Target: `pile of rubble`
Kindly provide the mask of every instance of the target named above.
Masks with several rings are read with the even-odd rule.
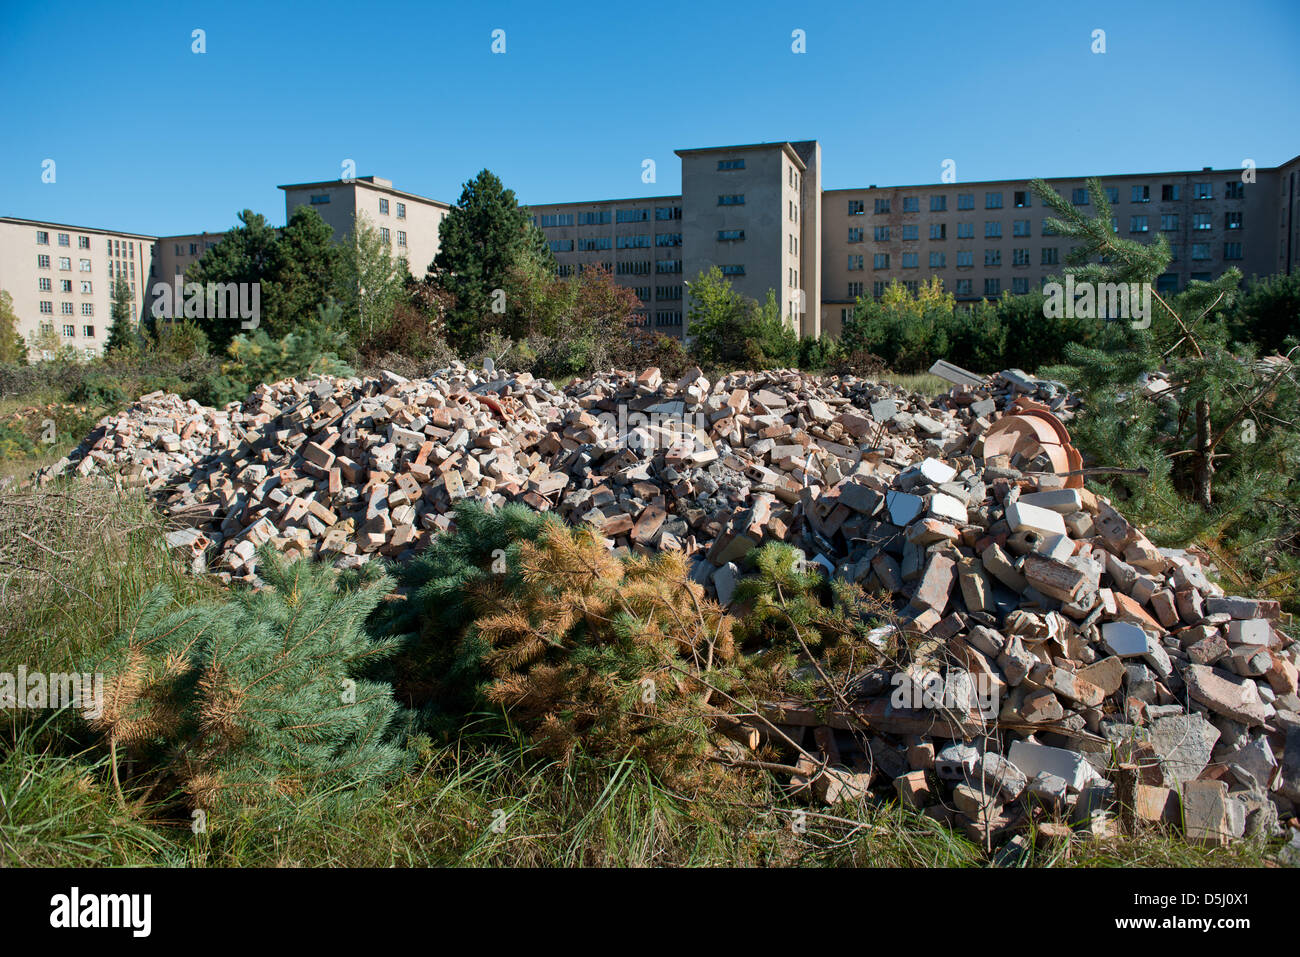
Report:
[[[1066,821],[1104,836],[1129,817],[1181,823],[1190,839],[1217,842],[1274,830],[1300,803],[1300,647],[1282,631],[1276,602],[1226,596],[1196,553],[1157,548],[1106,501],[1084,488],[1082,463],[1065,430],[1077,404],[1062,386],[1009,370],[988,381],[948,367],[937,370],[959,385],[935,401],[857,377],[819,378],[793,371],[734,373],[712,383],[697,370],[666,384],[657,370],[606,374],[567,385],[457,366],[422,381],[392,375],[260,385],[248,401],[218,411],[157,392],[101,424],[71,456],[41,475],[103,473],[152,492],[182,527],[168,541],[228,580],[257,582],[255,548],[267,540],[287,555],[315,555],[348,567],[378,555],[404,561],[452,523],[457,500],[519,501],[601,529],[617,550],[678,550],[693,558],[692,576],[729,604],[749,552],[768,541],[789,541],[832,574],[894,596],[897,619],[874,634],[883,649],[901,631],[915,654],[906,662],[860,675],[851,692],[819,704],[780,702],[752,720],[752,742],[791,748],[799,763],[794,786],[828,804],[882,788],[993,843],[1034,823],[1039,836],[1060,836]]]

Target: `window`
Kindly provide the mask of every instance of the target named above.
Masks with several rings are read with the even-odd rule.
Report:
[[[66,338],[75,338],[75,326],[72,324],[64,324],[62,328],[63,336]]]
[[[651,238],[649,234],[634,234],[636,235],[621,236],[617,238],[616,247],[620,249],[645,248],[651,248]]]
[[[198,248],[197,243],[189,243],[189,255],[194,256],[198,255]]]
[[[1197,213],[1193,215],[1193,230],[1208,230],[1212,229],[1212,216],[1208,213]]]
[[[540,217],[540,226],[544,228],[559,227],[566,227],[574,225],[574,215],[570,213],[568,214],[545,214]]]
[[[60,305],[60,311],[62,315],[67,315],[69,316],[74,314],[74,308],[72,303],[68,302],[62,302]]]
[[[861,243],[863,240],[863,229],[860,227],[850,227],[848,230],[848,243]]]
[[[1178,279],[1177,274],[1169,273],[1165,273],[1158,277],[1156,287],[1158,292],[1162,294],[1176,293],[1178,290]]]
[[[903,241],[915,241],[919,239],[919,226],[915,224],[906,224],[902,226],[902,233],[901,237]]]
[[[615,275],[650,275],[650,261],[644,261],[626,262],[628,261],[616,263]]]
[[[957,226],[957,239],[967,239],[974,238],[974,227],[973,223],[959,223]]]
[[[611,213],[607,210],[601,211],[578,213],[578,225],[603,225],[611,223]]]
[[[380,238],[382,243],[386,245],[390,245],[390,230],[386,227],[380,227]]]
[[[1012,279],[1012,293],[1016,295],[1024,295],[1028,293],[1029,289],[1029,279],[1026,277],[1017,277]]]
[[[1015,220],[1013,223],[1013,236],[1018,237],[1027,237],[1031,235],[1031,224],[1030,220]]]
[[[863,200],[848,200],[848,215],[863,215],[865,211],[865,205]]]
[[[930,240],[946,240],[946,224],[942,223],[932,223],[930,227]]]
[[[903,213],[914,212],[912,213],[919,212],[920,207],[919,197],[903,197]]]
[[[60,292],[67,293],[71,293],[72,289],[72,280],[62,279],[60,281]]]
[[[407,247],[407,232],[399,230],[397,234],[397,240],[398,246],[403,248]]]
[[[673,221],[681,219],[681,207],[672,206],[674,207],[656,207],[655,212],[655,219],[658,221]]]
[[[1131,187],[1131,202],[1136,203],[1150,203],[1150,187],[1147,185],[1135,185]]]
[[[676,274],[682,272],[682,260],[660,260],[655,263],[655,272],[661,274]]]
[[[1192,186],[1194,186],[1194,199],[1199,200],[1209,200],[1213,198],[1212,183],[1197,183]]]
[[[1149,231],[1148,216],[1144,215],[1135,215],[1130,217],[1130,233],[1143,233]]]
[[[1170,252],[1171,262],[1178,262],[1180,257],[1180,245],[1171,243],[1169,248]]]
[[[40,302],[39,309],[40,313],[45,314],[53,314],[53,305],[52,301],[46,301],[44,300]]]
[[[558,252],[569,252],[573,251],[574,245],[574,240],[570,239],[552,240],[548,242],[548,246],[553,253]],[[399,232],[399,244],[404,245],[404,238],[405,234]]]
[[[957,210],[974,210],[974,194],[958,194]]]
[[[396,217],[399,219],[406,219],[406,204],[399,202],[396,205]]]
[[[877,214],[887,214],[891,212],[891,198],[877,198],[874,202],[874,212]]]
[[[79,260],[79,270],[82,272],[92,272],[92,264],[90,259],[83,259],[85,258]]]
[[[557,264],[556,271],[556,275],[559,277],[567,277],[573,274],[574,268],[573,264]]]
[[[745,275],[745,266],[742,264],[731,264],[721,266],[721,271],[724,276],[741,276]]]
[[[40,277],[38,283],[39,291],[46,292],[52,291],[52,284],[50,278],[46,277]]]
[[[724,171],[745,169],[745,161],[742,157],[735,159],[727,159],[719,160],[717,166],[717,171]]]
[[[986,221],[985,230],[985,238],[1001,238],[1002,234],[1002,225],[1000,221]]]
[[[1207,272],[1192,272],[1190,275],[1190,281],[1209,282],[1211,279],[1211,273]]]
[[[94,304],[90,302],[82,302],[80,312],[83,317],[90,317],[94,315]]]
[[[872,286],[872,295],[875,297],[879,297],[883,295],[887,284],[883,281],[873,281]]]
[[[849,282],[847,285],[847,296],[850,298],[856,298],[863,295],[863,283],[859,281],[860,282]]]
[[[929,257],[929,266],[933,269],[946,268],[946,254],[942,252],[930,252]]]
[[[1059,256],[1058,249],[1054,247],[1044,247],[1041,251],[1041,265],[1046,266],[1054,266],[1059,264]]]
[[[389,215],[389,200],[385,198],[380,198],[378,202],[379,213],[382,215]]]
[[[1018,208],[1028,208],[1032,205],[1031,200],[1031,194],[1027,191],[1015,191],[1013,195],[1014,201],[1014,205]]]
[[[1000,295],[1001,289],[1001,280],[998,278],[986,278],[984,281],[984,295],[987,297],[996,297]]]
[[[984,264],[987,267],[997,267],[1001,265],[1001,249],[985,249]]]
[[[890,268],[890,254],[886,253],[878,253],[873,256],[873,268],[877,270]]]
[[[655,238],[655,245],[658,247],[676,247],[682,245],[682,234],[657,234]]]
[[[1227,230],[1236,230],[1242,228],[1243,218],[1243,213],[1240,211],[1227,211],[1225,214],[1225,224],[1224,228]]]
[[[1210,245],[1207,243],[1194,243],[1192,246],[1191,259],[1196,261],[1207,260],[1210,258]]]
[[[958,279],[956,283],[956,295],[969,297],[973,295],[972,286],[972,280],[968,278],[964,279]]]
[[[1224,195],[1225,199],[1239,199],[1244,198],[1244,183],[1239,180],[1231,180],[1225,183]]]
[[[911,269],[918,268],[919,264],[919,254],[914,252],[906,252],[902,254],[902,261],[901,266],[905,269]]]
[[[83,325],[83,337],[88,338],[95,338],[96,333],[95,330],[95,326],[91,325]]]
[[[1117,216],[1112,216],[1111,221],[1112,228],[1112,232],[1117,233],[1119,232],[1119,222]]]
[[[1179,227],[1179,215],[1175,213],[1173,214],[1161,214],[1161,231],[1176,231]]]
[[[78,236],[78,248],[88,250],[90,247],[90,241],[88,236]]]
[[[719,195],[717,205],[722,206],[735,206],[744,204],[744,194],[726,194],[724,195]]]
[[[891,233],[891,227],[886,225],[887,226],[876,226],[873,231],[874,235],[874,240],[878,242],[889,241]]]
[[[682,325],[683,315],[681,311],[657,311],[655,314],[655,324],[661,326],[678,326]]]
[[[1017,248],[1013,250],[1013,265],[1020,266],[1028,266],[1030,263],[1030,250],[1027,248]]]
[[[593,238],[579,238],[577,241],[577,247],[579,251],[585,251],[606,250],[611,248],[612,244],[610,237],[597,237]]]
[[[634,209],[630,210],[620,210],[616,211],[616,223],[632,223],[649,221],[649,215],[650,211],[647,209]]]
[[[682,300],[683,287],[679,284],[678,285],[660,286],[655,287],[656,291],[655,298],[658,300]]]
[[[59,257],[58,261],[60,270],[65,271],[71,271],[71,261],[69,257]]]
[[[68,233],[57,233],[57,242],[60,247],[70,247],[70,238]]]
[[[1224,244],[1223,258],[1226,260],[1240,260],[1244,257],[1242,255],[1243,245],[1241,242],[1228,242]]]
[[[915,280],[906,280],[902,283],[908,292],[914,295],[919,291],[919,281]]]
[[[967,250],[957,252],[956,266],[959,268],[968,267],[973,267],[974,263],[973,255],[973,251]]]
[[[1180,184],[1163,184],[1161,188],[1161,198],[1162,202],[1175,202],[1180,200]]]
[[[742,241],[745,237],[745,231],[741,229],[732,229],[728,230],[719,230],[717,233],[717,238],[719,242],[730,241]]]
[[[92,282],[84,279],[80,284],[80,290],[82,294],[92,294]]]
[[[986,192],[986,209],[999,209],[1003,208],[1003,194],[1000,192]]]
[[[1072,204],[1076,206],[1083,206],[1090,205],[1090,198],[1087,188],[1075,188],[1072,192]]]
[[[860,271],[864,269],[864,257],[861,255],[849,255],[847,258],[847,267],[848,271]]]
[[[946,193],[939,195],[932,195],[930,198],[930,211],[935,212],[946,211]]]
[[[1053,236],[1057,235],[1056,231],[1052,226],[1049,219],[1042,222],[1042,227],[1041,236]]]
[[[1109,203],[1113,205],[1119,203],[1119,192],[1118,188],[1108,187],[1104,190]]]
[[[331,202],[331,198],[329,194],[312,194],[309,201],[311,205],[319,205],[328,204]],[[179,247],[177,250],[179,254]]]
[[[48,231],[42,231],[38,230],[36,233],[36,243],[39,245],[49,245],[49,235]]]

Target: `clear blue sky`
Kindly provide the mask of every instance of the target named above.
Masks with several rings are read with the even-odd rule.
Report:
[[[678,193],[680,185],[675,148],[814,138],[822,141],[825,188],[937,182],[943,159],[956,160],[958,180],[1237,167],[1245,157],[1269,167],[1300,153],[1300,4],[1296,0],[994,3],[946,2],[795,4],[750,0],[560,2],[283,3],[279,2],[35,3],[5,0],[0,36],[0,214],[160,234],[227,229],[245,206],[284,222],[282,184],[338,178],[343,159],[410,191],[454,203],[464,181],[486,165],[529,203]],[[642,159],[657,160],[658,183],[641,183]],[[1106,54],[1090,53],[1092,30],[1106,30]],[[491,53],[491,32],[506,30],[506,54]],[[206,54],[191,53],[194,28],[206,30]],[[806,54],[790,52],[794,29],[806,31]],[[41,163],[56,160],[56,183],[41,183]]]

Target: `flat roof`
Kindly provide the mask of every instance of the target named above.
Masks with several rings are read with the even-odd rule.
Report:
[[[375,182],[374,176],[368,176],[346,181],[340,179],[305,183],[280,185],[276,187],[283,190],[349,186],[362,185],[398,196],[449,209],[451,208],[450,204],[423,196],[398,189],[390,185]]]
[[[631,197],[615,199],[569,201],[546,203],[519,204],[524,208],[531,209],[543,206],[565,206],[598,205],[621,203],[641,203],[665,201],[681,201],[681,194],[672,195],[645,197]]]
[[[5,216],[0,218],[0,222],[68,230],[103,235],[122,236],[135,239],[154,241],[159,237],[146,234],[137,234],[123,231],[67,224]]]
[[[806,170],[806,165],[795,149],[790,141],[777,141],[768,143],[744,144],[730,146],[678,149],[674,151],[675,155],[681,156],[705,153],[726,152],[780,148],[795,162],[800,170]],[[816,142],[814,141],[800,141],[804,142]]]
[[[925,183],[883,186],[849,187],[822,190],[823,193],[861,192],[870,190],[928,188],[937,187],[956,190],[984,185],[1003,185],[1028,183],[1031,179],[1040,178],[1049,183],[1060,181],[1085,181],[1089,179],[1144,178],[1207,175],[1240,174],[1242,168],[1228,168],[1222,169],[1203,168],[1194,170],[1098,174],[1094,173],[1075,176],[1053,176],[990,180],[955,183]],[[1299,156],[1274,167],[1256,167],[1257,172],[1275,172],[1283,167],[1300,160]]]

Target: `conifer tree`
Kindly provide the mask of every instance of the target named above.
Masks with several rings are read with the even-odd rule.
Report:
[[[362,626],[393,583],[372,573],[339,576],[330,567],[305,560],[287,563],[266,545],[259,553],[259,566],[266,588],[237,592],[227,601],[167,612],[173,597],[163,588],[152,590],[142,601],[128,627],[110,645],[95,668],[105,674],[105,701],[91,727],[102,733],[111,755],[115,784],[128,758],[147,797],[171,781],[192,807],[226,818],[254,808],[260,812],[291,806],[312,795],[347,803],[400,768],[405,756],[390,734],[398,708],[387,685],[361,677],[373,661],[393,652],[393,642],[371,640]]]

